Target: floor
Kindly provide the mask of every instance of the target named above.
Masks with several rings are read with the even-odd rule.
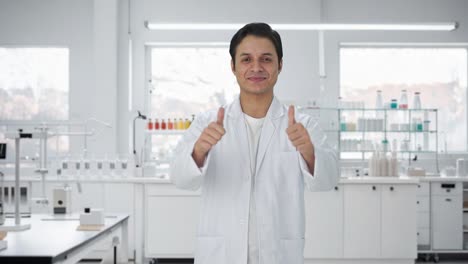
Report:
[[[174,260],[161,260],[163,261],[156,262],[152,264],[186,264],[193,263],[192,261],[188,261],[186,260],[182,261]],[[446,260],[442,259],[437,263],[448,264],[455,264],[468,263],[468,259],[452,260]],[[95,261],[87,261],[85,262],[79,262],[82,264],[96,264],[101,263],[103,262]],[[430,261],[426,262],[422,260],[415,262],[418,263],[434,263],[432,259]],[[129,262],[129,264],[133,264],[133,262]]]

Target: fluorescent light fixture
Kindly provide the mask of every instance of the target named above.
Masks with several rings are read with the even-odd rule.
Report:
[[[403,31],[451,31],[457,28],[457,22],[448,22],[446,23],[425,23],[403,24],[270,24],[276,30],[323,30],[347,31],[350,30],[362,30]],[[171,23],[155,23],[146,21],[145,26],[151,30],[238,30],[246,24],[215,24],[217,23],[210,24],[206,23],[202,24],[191,24],[185,23],[181,24]]]

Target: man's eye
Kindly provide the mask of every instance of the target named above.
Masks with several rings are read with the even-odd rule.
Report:
[[[250,60],[250,58],[246,57],[247,58],[243,58],[242,61],[243,62],[249,62]]]
[[[273,60],[269,57],[267,57],[262,60],[266,62],[270,62]]]

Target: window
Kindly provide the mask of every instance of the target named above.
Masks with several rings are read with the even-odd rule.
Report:
[[[149,116],[152,120],[183,119],[192,119],[192,115],[219,107],[233,100],[239,90],[235,77],[232,72],[230,66],[231,59],[229,54],[227,45],[204,45],[182,46],[156,46],[150,47],[150,64],[151,86],[148,107]],[[177,142],[178,138],[171,139],[154,136],[152,142],[154,154],[164,157],[171,151]]]
[[[8,153],[7,162],[13,162],[14,142],[5,138],[4,133],[18,128],[33,129],[39,123],[43,121],[64,121],[69,119],[69,48],[45,47],[0,47],[0,142],[8,142]],[[48,145],[52,153],[68,151],[68,137],[52,137]],[[21,145],[22,156],[36,157],[38,153],[38,141],[27,141]]]
[[[69,57],[67,48],[10,48],[0,47],[0,106],[0,120],[67,120],[68,116],[69,102],[68,98],[69,84]]]
[[[467,93],[467,65],[468,57],[466,48],[390,47],[379,47],[375,48],[361,47],[346,47],[340,49],[340,93],[343,100],[356,101],[364,101],[366,108],[375,108],[377,90],[381,90],[383,95],[383,101],[387,103],[392,99],[400,100],[401,90],[407,90],[409,107],[412,108],[413,96],[416,91],[421,93],[422,108],[438,108],[439,151],[446,152],[467,151],[467,117],[466,113]]]

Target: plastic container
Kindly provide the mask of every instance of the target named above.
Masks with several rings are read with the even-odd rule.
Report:
[[[383,108],[383,107],[382,91],[381,90],[377,90],[376,101],[376,109],[380,109]]]
[[[401,95],[399,107],[401,109],[408,109],[408,101],[407,92],[406,90],[402,90],[401,93]]]
[[[390,108],[392,109],[396,109],[398,108],[398,104],[396,99],[391,99]]]
[[[413,100],[413,108],[416,109],[421,109],[421,105],[420,92],[415,92]]]

